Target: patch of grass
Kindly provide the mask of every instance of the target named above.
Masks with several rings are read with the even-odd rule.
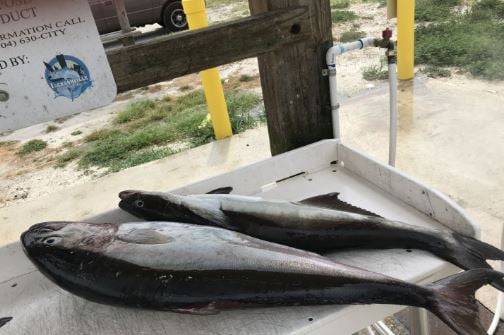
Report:
[[[180,87],[179,86],[179,91],[184,92],[188,91],[193,89],[193,87],[189,85],[184,85]]]
[[[441,21],[449,19],[453,14],[453,7],[461,4],[461,0],[417,0],[415,8],[415,18],[417,22],[426,22]]]
[[[504,1],[500,0],[480,0],[474,4],[469,14],[471,19],[475,20],[494,19],[500,20],[504,19]]]
[[[87,143],[91,142],[95,142],[113,135],[118,132],[120,131],[116,129],[98,129],[87,135],[83,140]]]
[[[332,11],[331,18],[332,16],[332,22],[336,23],[341,22],[351,21],[359,17],[355,14],[356,13],[352,11],[334,10],[336,11]]]
[[[345,9],[349,7],[350,5],[350,1],[348,0],[332,0],[330,1],[331,9]]]
[[[124,159],[120,160],[115,160],[110,163],[110,172],[117,172],[121,170],[136,166],[167,157],[176,153],[177,152],[169,148],[148,148],[148,149],[136,152]]]
[[[62,144],[63,148],[70,148],[74,146],[74,143],[72,142],[67,141]]]
[[[352,30],[345,32],[341,35],[340,40],[340,42],[344,42],[343,43],[355,41],[366,36],[366,33],[362,31],[359,31]]]
[[[370,81],[379,80],[383,80],[388,79],[388,71],[384,69],[382,65],[373,65],[375,66],[370,66],[365,68],[362,73],[363,79]]]
[[[121,131],[115,133],[96,142],[95,147],[84,155],[79,162],[80,167],[88,167],[94,165],[104,167],[110,167],[110,164],[114,161],[125,159],[134,152],[152,145],[158,145],[174,139],[173,128],[166,124],[154,124],[140,128],[133,132]]]
[[[251,76],[247,74],[243,74],[239,77],[239,81],[242,82],[249,82],[253,80],[254,78]]]
[[[78,130],[73,132],[72,131],[71,136],[77,136],[82,134],[82,131]]]
[[[82,155],[83,151],[80,149],[72,149],[56,157],[56,165],[54,165],[58,168],[62,168],[66,166],[69,162],[73,161]]]
[[[129,122],[133,120],[142,118],[148,110],[154,108],[155,104],[152,99],[143,99],[133,102],[128,105],[126,109],[118,113],[115,118],[114,121],[119,124],[125,123]]]
[[[112,171],[129,167],[166,156],[172,153],[167,149],[152,148],[166,145],[175,141],[184,141],[189,142],[194,146],[210,142],[213,138],[213,130],[210,122],[204,94],[202,90],[197,90],[171,101],[160,100],[154,101],[154,107],[139,116],[121,124],[113,130],[103,129],[90,134],[86,139],[94,145],[84,154],[79,161],[80,168],[86,168],[92,166],[107,167]],[[245,91],[231,91],[226,94],[227,103],[233,129],[237,133],[256,126],[259,121],[249,112],[260,103],[261,98],[253,93]]]
[[[46,128],[45,132],[48,133],[54,132],[60,129],[58,126],[54,125],[48,125]]]
[[[468,13],[455,16],[447,22],[418,26],[416,30],[416,63],[429,65],[437,67],[444,67],[457,66],[475,76],[491,80],[498,79],[504,79],[504,34],[504,22],[499,18],[502,1],[492,0],[487,0],[474,6]]]
[[[31,153],[41,151],[47,147],[47,142],[43,141],[44,140],[34,139],[36,140],[31,140],[23,145],[20,150],[16,151],[18,155],[23,156],[27,155]]]
[[[444,78],[451,77],[451,71],[447,69],[445,69],[438,67],[432,66],[428,66],[421,70],[421,72],[432,78]]]

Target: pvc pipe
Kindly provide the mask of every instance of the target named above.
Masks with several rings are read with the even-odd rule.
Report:
[[[397,137],[398,118],[397,107],[397,66],[394,62],[388,65],[389,81],[389,88],[390,92],[389,96],[390,100],[390,126],[389,149],[389,165],[395,167],[396,159]]]
[[[328,67],[328,71],[330,91],[330,95],[332,115],[333,133],[334,138],[338,139],[341,138],[339,110],[340,106],[337,93],[337,83],[336,56],[352,50],[356,50],[375,45],[376,38],[364,38],[357,41],[349,43],[334,46],[329,49],[326,55],[326,60]]]
[[[223,89],[219,72],[217,68],[213,68],[199,72],[203,85],[209,112],[210,113],[216,139],[221,139],[232,136],[232,129]],[[204,0],[182,0],[182,4],[191,30],[202,28],[208,26],[208,19]]]
[[[398,78],[401,80],[408,80],[414,78],[414,34],[415,12],[415,0],[401,0],[397,2],[397,27],[398,35],[397,33],[398,59]]]
[[[353,42],[347,43],[334,46],[329,49],[326,57],[326,61],[328,65],[336,65],[336,56],[352,50],[362,49],[370,46],[374,46],[376,39],[374,38],[364,38]]]
[[[329,74],[330,96],[332,114],[333,134],[335,139],[341,138],[340,125],[340,120],[339,109],[340,105],[338,101],[337,90],[337,76],[336,65],[328,67]]]

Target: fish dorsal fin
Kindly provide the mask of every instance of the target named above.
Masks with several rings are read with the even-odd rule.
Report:
[[[299,203],[306,205],[337,210],[369,216],[382,217],[374,213],[358,207],[352,205],[339,199],[339,193],[335,192],[309,198],[299,201]]]
[[[233,191],[233,187],[222,187],[224,188],[219,188],[208,192],[205,194],[229,194]]]
[[[152,229],[135,229],[123,234],[118,235],[117,239],[127,243],[140,244],[152,245],[161,244],[165,244],[174,240],[172,238]]]

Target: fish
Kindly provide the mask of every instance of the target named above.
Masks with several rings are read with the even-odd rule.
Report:
[[[478,335],[486,333],[480,322],[474,293],[479,287],[504,276],[504,274],[488,269],[476,269],[453,275],[429,285],[421,286],[335,262],[317,254],[261,240],[236,232],[220,228],[171,222],[95,223],[73,222],[47,222],[33,226],[21,236],[22,247],[26,255],[44,275],[68,292],[98,303],[138,308],[169,311],[199,315],[212,315],[224,310],[241,308],[282,306],[350,304],[394,304],[427,308],[460,335]]]
[[[227,194],[231,192],[233,188],[222,188],[206,194],[196,195],[180,195],[169,193],[150,192],[130,190],[121,192],[119,207],[133,215],[146,220],[173,221],[219,227],[243,233],[264,240],[318,253],[330,252],[340,249],[390,249],[397,248],[425,250],[465,270],[481,268],[493,269],[486,260],[504,260],[504,251],[476,239],[447,229],[422,227],[394,220],[389,220],[340,200],[338,193],[330,193],[313,197],[297,202],[264,199],[257,197]],[[500,290],[504,290],[504,280],[491,284]]]

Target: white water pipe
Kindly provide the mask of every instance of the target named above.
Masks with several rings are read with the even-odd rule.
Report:
[[[341,138],[340,121],[339,109],[340,107],[337,90],[337,79],[336,60],[337,56],[349,51],[361,49],[371,46],[379,46],[379,39],[371,38],[364,38],[357,41],[349,43],[334,46],[328,50],[326,57],[328,67],[328,71],[330,90],[330,94],[333,128],[333,136],[337,139]],[[390,115],[389,150],[389,165],[395,166],[396,157],[397,137],[397,68],[394,51],[392,48],[387,53],[389,61],[388,69],[389,73],[390,101]]]
[[[393,63],[389,63],[388,67],[389,81],[389,88],[390,92],[389,96],[390,100],[390,119],[389,142],[389,165],[395,167],[396,158],[397,138],[398,117],[397,108],[397,65],[395,61]]]
[[[336,61],[337,56],[349,51],[360,49],[375,45],[376,38],[364,38],[357,41],[349,43],[334,46],[329,49],[326,56],[326,61],[328,66],[328,70],[330,90],[330,95],[334,138],[340,138],[341,136],[340,130],[339,103],[337,94]]]

